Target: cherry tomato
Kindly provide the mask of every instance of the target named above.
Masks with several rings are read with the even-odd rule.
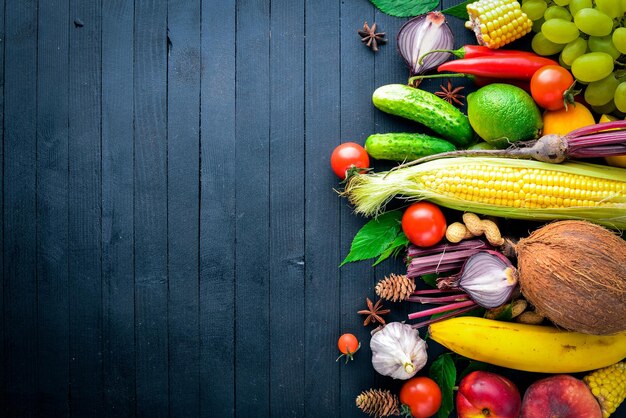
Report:
[[[573,97],[575,92],[571,89],[574,83],[574,79],[571,73],[566,69],[557,65],[549,65],[541,68],[535,72],[531,80],[530,85],[531,94],[536,103],[543,108],[547,110],[559,110],[565,107],[564,103],[574,103]]]
[[[407,381],[401,389],[399,397],[401,403],[407,405],[410,409],[411,413],[414,418],[425,418],[433,416],[440,408],[442,400],[441,390],[435,381],[427,377],[416,377]]]
[[[444,216],[439,207],[431,203],[425,202],[419,202],[411,205],[405,212],[402,218],[402,227],[403,231],[411,243],[417,246],[424,247],[435,245],[442,239],[445,234],[446,228],[446,221]]]
[[[346,364],[349,360],[353,360],[353,355],[359,350],[361,345],[357,338],[353,334],[345,333],[338,338],[338,347],[342,354],[337,358],[337,362],[341,358],[345,356],[346,358]]]
[[[335,148],[331,156],[331,166],[334,172],[339,178],[344,179],[346,178],[346,171],[352,167],[363,168],[369,168],[369,157],[365,149],[360,145],[353,142],[348,142],[340,145]]]

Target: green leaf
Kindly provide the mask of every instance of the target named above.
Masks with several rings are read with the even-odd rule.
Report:
[[[469,16],[467,12],[466,6],[476,1],[477,0],[467,0],[455,6],[445,9],[441,11],[444,15],[445,14],[452,16],[457,17],[464,20],[469,20]]]
[[[442,402],[437,414],[438,418],[447,418],[450,414],[454,407],[454,396],[453,392],[456,380],[456,367],[451,353],[443,353],[431,364],[429,371],[429,375],[440,387],[442,394]]]
[[[401,221],[402,213],[399,211],[391,211],[382,214],[378,217],[367,222],[357,233],[352,242],[350,252],[342,262],[339,267],[349,262],[359,261],[380,256],[395,240],[398,235],[401,231]]]
[[[491,365],[487,363],[479,361],[471,360],[469,360],[469,364],[463,370],[460,374],[459,379],[459,381],[465,377],[467,375],[474,371],[487,371],[491,369]]]
[[[385,249],[376,261],[372,266],[375,266],[386,259],[391,255],[396,256],[400,251],[408,246],[409,241],[405,234],[401,230],[399,233],[389,246]]]
[[[457,315],[460,317],[466,316],[483,317],[486,310],[485,308],[478,306],[477,307],[467,312]]]
[[[426,274],[421,276],[421,278],[425,283],[434,288],[438,287],[437,286],[436,282],[439,276],[438,274],[434,273],[429,273],[431,274]]]
[[[370,0],[378,9],[387,14],[398,17],[410,17],[420,15],[433,10],[439,5],[439,0]]]

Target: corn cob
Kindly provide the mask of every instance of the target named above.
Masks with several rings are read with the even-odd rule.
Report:
[[[354,175],[349,181],[343,193],[355,207],[355,212],[367,216],[377,215],[386,203],[396,196],[411,200],[427,199],[442,206],[463,211],[508,218],[534,220],[575,219],[589,220],[613,228],[626,228],[626,169],[576,162],[553,164],[527,160],[480,157],[461,157],[430,161],[422,164],[385,172]]]
[[[604,418],[608,418],[616,410],[626,397],[626,361],[622,361],[613,365],[595,371],[582,378],[589,387],[592,393],[596,398],[600,404]]]
[[[493,49],[496,49],[517,39],[530,32],[532,28],[532,22],[522,10],[518,1],[512,0],[481,0],[467,5],[467,9],[470,20],[465,23],[466,28],[471,29],[475,32],[478,43]]]

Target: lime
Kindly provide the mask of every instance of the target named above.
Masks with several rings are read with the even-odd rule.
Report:
[[[494,83],[483,87],[468,95],[467,100],[469,121],[473,129],[482,139],[498,148],[504,148],[509,144],[517,141],[534,139],[538,137],[542,127],[542,117],[539,109],[530,95],[521,88],[507,84]]]

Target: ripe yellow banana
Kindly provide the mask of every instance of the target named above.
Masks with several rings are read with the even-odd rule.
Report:
[[[592,370],[608,366],[620,361],[626,357],[626,332],[605,336],[591,335],[561,330],[553,327],[513,323],[474,317],[458,317],[431,324],[429,328],[430,337],[447,348],[466,357],[500,366],[518,370],[547,373],[572,373]]]

